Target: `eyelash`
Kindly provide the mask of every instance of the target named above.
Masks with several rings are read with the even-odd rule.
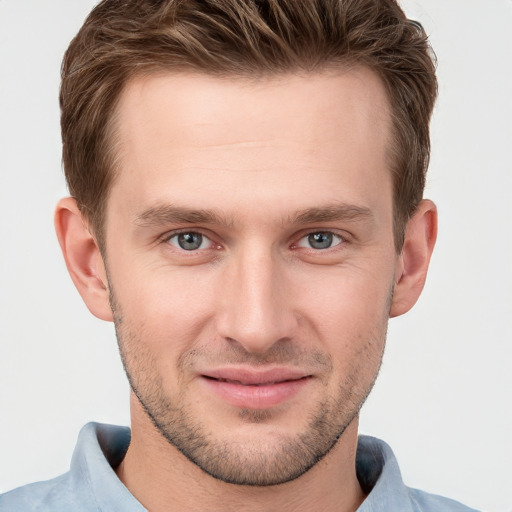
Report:
[[[326,230],[319,230],[317,231],[310,231],[299,238],[297,243],[292,244],[292,248],[296,248],[299,247],[316,252],[326,252],[330,250],[330,249],[334,249],[338,246],[343,244],[347,241],[344,236],[332,231]],[[327,247],[319,248],[311,247],[312,240],[310,238],[316,235],[321,235],[325,237],[326,235],[331,238],[331,244]],[[308,246],[301,245],[301,241],[309,239],[307,243],[311,244]]]
[[[185,229],[183,230],[177,231],[164,235],[161,240],[165,243],[171,245],[177,250],[183,253],[193,255],[214,248],[216,251],[222,248],[221,244],[217,243],[212,237],[199,230],[189,230]],[[301,235],[298,240],[290,245],[290,248],[295,250],[302,249],[316,253],[330,252],[339,246],[347,244],[349,242],[348,237],[331,230],[309,230]],[[178,237],[183,234],[198,235],[205,239],[209,240],[210,244],[215,247],[202,248],[204,249],[199,248],[191,250],[187,250],[183,248],[171,243],[171,240]],[[331,235],[334,241],[338,240],[336,244],[323,248],[315,248],[310,246],[308,247],[300,245],[300,242],[314,235]]]
[[[185,230],[175,231],[171,233],[168,233],[162,237],[161,241],[167,244],[172,245],[178,250],[180,250],[180,252],[194,254],[198,252],[198,251],[202,252],[208,249],[199,249],[187,251],[188,250],[178,247],[171,243],[172,238],[177,238],[181,235],[187,234],[194,235],[200,235],[204,239],[209,240],[212,245],[216,246],[218,250],[221,246],[212,239],[212,237],[199,230],[191,230],[183,229]]]

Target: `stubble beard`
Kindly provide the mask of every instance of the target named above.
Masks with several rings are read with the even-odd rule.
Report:
[[[378,375],[384,347],[385,333],[368,340],[362,350],[362,357],[371,356],[373,360],[374,372],[362,388],[358,378],[359,369],[355,368],[339,386],[337,395],[316,403],[302,431],[294,435],[281,434],[266,445],[260,440],[250,444],[216,439],[205,423],[192,416],[184,389],[173,401],[165,392],[162,378],[159,374],[154,356],[145,349],[144,341],[126,327],[114,296],[111,291],[111,300],[117,339],[124,368],[132,390],[151,421],[161,435],[190,461],[214,478],[227,483],[245,486],[269,486],[283,484],[299,477],[311,469],[329,453],[355,418],[370,392]],[[263,423],[272,420],[272,411],[240,409],[239,418],[248,423]],[[279,348],[265,356],[265,362],[283,362],[283,353],[291,352],[288,344],[283,350]],[[332,361],[322,353],[310,353],[309,358],[317,361],[323,358],[323,364],[332,367]],[[247,360],[254,361],[254,354],[247,354]],[[380,351],[373,348],[376,343],[381,347]],[[192,358],[194,351],[189,351]]]

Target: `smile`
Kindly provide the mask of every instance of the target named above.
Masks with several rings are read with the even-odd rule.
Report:
[[[239,408],[258,409],[267,409],[284,403],[295,397],[306,386],[311,382],[312,376],[295,370],[281,369],[259,372],[249,371],[245,369],[233,369],[229,368],[206,373],[201,376],[204,383],[209,391],[224,402]]]
[[[225,379],[213,379],[218,381],[219,382],[224,382],[246,386],[262,386],[278,384],[285,382],[291,382],[299,379],[294,379],[282,381],[274,381],[259,383],[250,383],[233,380]]]

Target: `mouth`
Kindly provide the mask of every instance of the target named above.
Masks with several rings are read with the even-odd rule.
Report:
[[[260,371],[250,370],[242,368],[226,368],[206,372],[200,376],[210,391],[223,401],[236,407],[250,409],[267,409],[284,403],[294,398],[313,379],[312,375],[296,370],[282,368]]]
[[[262,386],[278,384],[285,382],[292,382],[296,380],[301,380],[299,379],[294,379],[275,381],[271,381],[258,383],[244,382],[236,380],[208,377],[210,376],[204,376],[205,378],[218,381],[219,382],[224,382],[233,384],[237,384],[245,386]],[[302,377],[307,379],[309,377]]]

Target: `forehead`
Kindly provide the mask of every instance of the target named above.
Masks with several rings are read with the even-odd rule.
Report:
[[[390,117],[387,97],[379,78],[370,70],[359,68],[350,70],[303,75],[292,74],[254,80],[235,78],[220,78],[199,74],[163,74],[137,78],[128,83],[120,99],[116,118],[118,173],[111,195],[135,210],[167,202],[183,202],[187,206],[213,209],[249,203],[264,208],[279,201],[285,216],[287,208],[303,209],[314,206],[305,199],[319,188],[326,197],[326,202],[364,202],[369,191],[376,195],[381,194],[384,186],[391,193],[387,157]]]

